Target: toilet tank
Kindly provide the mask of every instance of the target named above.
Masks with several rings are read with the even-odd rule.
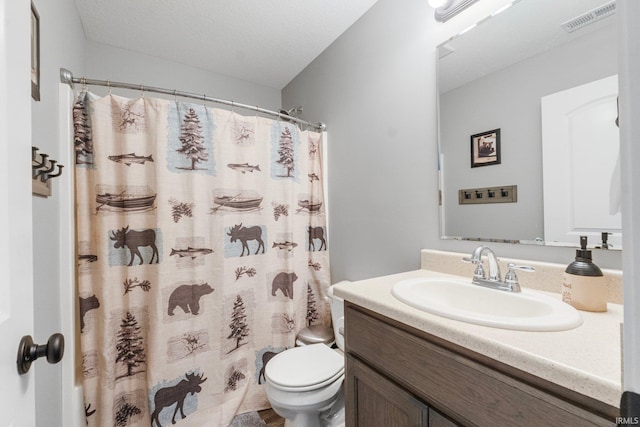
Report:
[[[341,298],[334,295],[333,290],[334,284],[328,288],[327,295],[330,301],[332,321],[336,345],[339,349],[344,351],[344,300]],[[351,283],[348,281],[343,281],[338,283],[340,284]]]

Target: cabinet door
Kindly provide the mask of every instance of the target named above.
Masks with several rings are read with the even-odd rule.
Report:
[[[428,407],[392,382],[374,371],[353,357],[347,355],[346,372],[346,413],[347,427],[391,427],[428,426],[429,411]]]
[[[429,409],[429,427],[457,427],[458,425],[453,422],[436,411],[432,409]]]

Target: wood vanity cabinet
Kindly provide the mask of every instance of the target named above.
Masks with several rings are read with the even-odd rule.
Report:
[[[391,427],[418,426],[439,427],[472,426],[500,427],[504,426],[543,427],[561,426],[566,427],[613,426],[619,411],[614,407],[537,377],[363,308],[345,301],[346,371],[346,427]]]

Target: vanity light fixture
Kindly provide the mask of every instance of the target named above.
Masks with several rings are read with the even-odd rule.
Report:
[[[440,22],[444,22],[450,19],[471,5],[479,0],[428,0],[429,5],[435,9],[435,19]]]
[[[428,0],[428,4],[433,8],[436,9],[445,6],[446,4],[452,2],[449,0]]]

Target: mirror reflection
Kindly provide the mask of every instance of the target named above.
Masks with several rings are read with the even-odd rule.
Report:
[[[581,235],[589,235],[589,246],[602,246],[603,232],[609,249],[621,249],[619,212],[614,210],[618,153],[619,149],[616,119],[617,81],[602,92],[593,91],[590,85],[602,80],[615,79],[617,72],[615,1],[591,0],[520,0],[488,17],[469,30],[453,37],[438,47],[439,139],[441,191],[441,236],[447,238],[577,246]],[[565,111],[556,110],[555,102],[564,96],[577,100],[576,87],[589,93],[588,98],[564,105]],[[598,128],[577,127],[601,122]]]

